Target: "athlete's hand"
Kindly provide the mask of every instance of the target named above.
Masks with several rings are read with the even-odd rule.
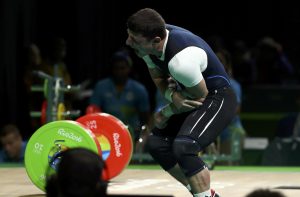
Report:
[[[171,77],[170,76],[167,80],[168,84],[168,88],[174,90],[174,92],[177,88],[177,82]]]
[[[181,112],[185,112],[190,111],[202,105],[203,100],[198,100],[198,101],[185,98],[180,92],[176,91],[175,91],[172,96],[172,99],[173,103],[177,109],[177,110]]]

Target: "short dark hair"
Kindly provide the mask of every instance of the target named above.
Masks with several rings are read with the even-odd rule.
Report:
[[[138,11],[129,17],[127,21],[127,25],[128,29],[149,39],[149,40],[152,39],[157,36],[161,37],[162,39],[166,37],[166,26],[165,22],[163,18],[158,12],[153,9],[149,8],[145,8]]]
[[[61,159],[58,165],[57,174],[51,175],[47,182],[46,187],[46,192],[48,197],[53,197],[59,194],[65,197],[71,197],[88,196],[92,197],[101,196],[106,196],[107,182],[103,180],[101,176],[103,171],[105,168],[105,164],[102,158],[97,153],[85,148],[77,147],[68,149],[61,154]]]
[[[257,189],[253,191],[246,196],[247,197],[285,197],[282,193],[275,191],[271,191],[268,189]]]
[[[4,126],[3,126],[0,132],[0,138],[1,138],[8,135],[9,134],[13,133],[14,134],[20,135],[20,132],[17,126],[13,124],[8,124]]]
[[[121,61],[125,61],[129,67],[131,67],[133,63],[131,58],[129,54],[130,53],[124,50],[120,50],[118,51],[113,54],[111,60],[113,66],[114,64],[115,63]]]

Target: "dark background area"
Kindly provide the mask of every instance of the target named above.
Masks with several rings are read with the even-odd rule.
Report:
[[[141,0],[137,1],[115,0],[106,1],[94,0],[0,0],[0,64],[1,68],[0,75],[0,108],[1,116],[0,125],[8,123],[16,123],[23,130],[30,130],[26,108],[26,101],[24,97],[22,79],[24,68],[21,60],[23,48],[33,42],[39,44],[52,36],[60,36],[66,39],[67,45],[67,52],[66,63],[71,74],[74,84],[78,84],[87,79],[94,81],[105,76],[105,67],[108,63],[110,57],[113,52],[124,45],[127,36],[126,29],[126,20],[128,16],[140,8],[151,7],[159,11],[168,23],[184,27],[196,33],[205,39],[213,35],[220,35],[229,49],[234,40],[242,38],[249,46],[253,46],[262,36],[270,36],[282,44],[285,51],[291,62],[299,68],[300,18],[300,8],[295,1],[238,1],[233,4],[228,1],[183,1]],[[134,74],[136,78],[146,85],[151,95],[153,95],[154,88],[144,63],[134,56]]]

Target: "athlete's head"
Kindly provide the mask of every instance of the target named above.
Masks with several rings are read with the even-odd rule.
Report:
[[[160,14],[156,11],[149,8],[145,8],[138,11],[129,17],[127,21],[127,27],[128,37],[126,41],[126,44],[134,49],[137,55],[140,57],[151,54],[155,54],[161,42],[166,36],[166,25],[164,20]]]

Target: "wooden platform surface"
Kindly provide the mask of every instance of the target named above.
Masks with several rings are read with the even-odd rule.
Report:
[[[280,191],[288,197],[293,197],[300,196],[300,171],[281,172],[271,171],[267,171],[259,170],[261,171],[216,170],[211,171],[212,188],[216,189],[221,195],[223,197],[243,197],[251,191],[257,188],[268,188]],[[187,190],[161,169],[126,169],[119,175],[110,181],[108,193],[113,194],[130,194],[134,195],[141,194],[149,194],[153,195],[157,194],[172,195],[175,197],[182,197],[191,196]],[[30,179],[27,175],[24,167],[7,168],[9,167],[0,168],[0,197],[33,197],[44,196],[44,193],[31,183]],[[278,187],[287,187],[292,189],[273,189]]]

